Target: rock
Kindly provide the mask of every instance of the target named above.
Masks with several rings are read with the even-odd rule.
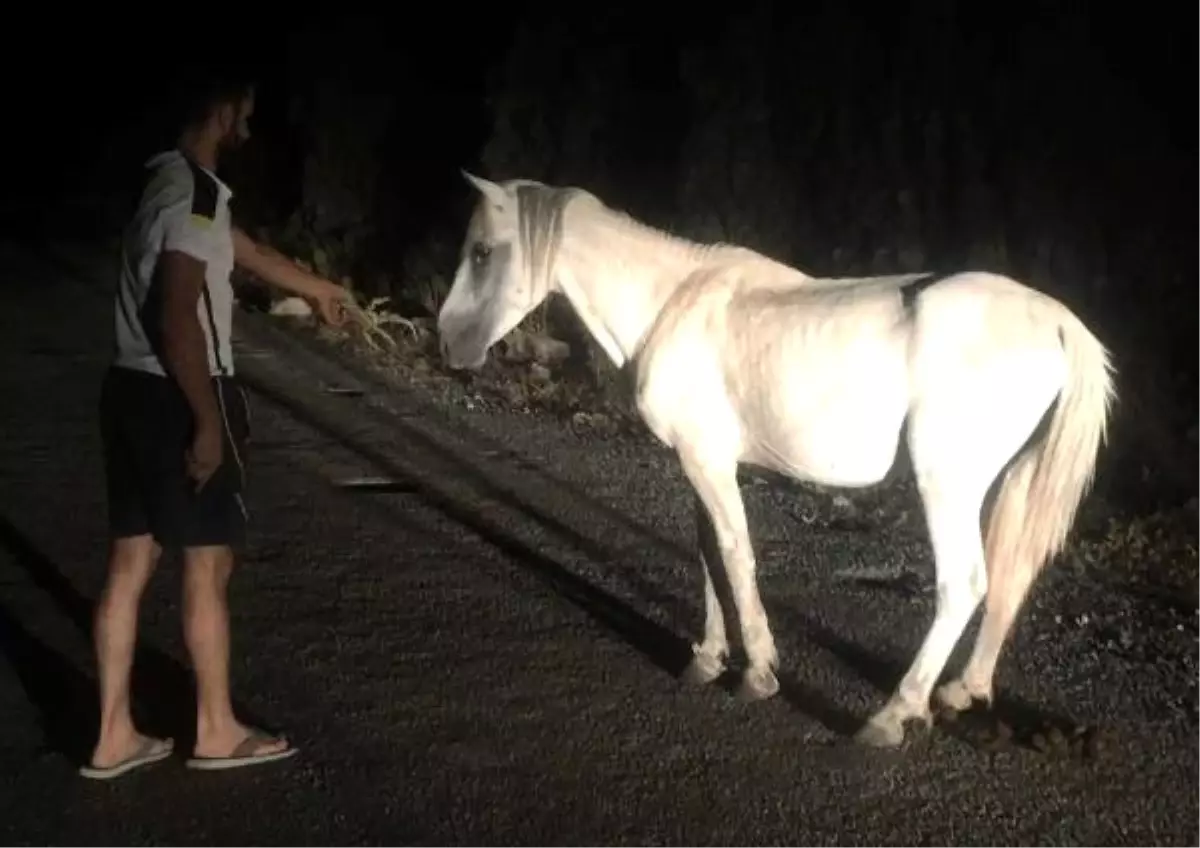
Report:
[[[834,496],[832,500],[833,508],[852,513],[857,511],[854,505],[848,497],[839,494]]]
[[[533,334],[520,330],[512,330],[506,338],[503,347],[503,359],[514,362],[523,362],[532,360],[543,365],[553,365],[567,358],[571,352],[568,344],[552,337]]]
[[[542,365],[550,365],[562,362],[570,355],[570,348],[568,344],[560,340],[547,336],[529,336],[529,343],[533,358]]]
[[[299,317],[310,317],[313,311],[307,301],[299,297],[286,297],[273,304],[270,309],[270,314],[274,316]]]
[[[506,383],[501,386],[500,390],[509,406],[520,409],[524,407],[527,403],[527,398],[523,387],[516,383]]]
[[[522,330],[514,329],[497,345],[497,352],[500,359],[512,362],[520,362],[527,358],[527,348],[526,335]]]

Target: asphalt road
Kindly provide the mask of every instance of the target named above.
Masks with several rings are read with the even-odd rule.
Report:
[[[1197,626],[1194,600],[1145,599],[1103,575],[1062,567],[1044,575],[1000,664],[997,711],[917,733],[900,751],[862,750],[847,738],[881,701],[911,657],[932,615],[931,567],[916,501],[903,485],[845,503],[813,492],[748,481],[745,490],[759,552],[762,591],[783,658],[779,698],[743,705],[722,688],[691,689],[675,679],[703,610],[687,487],[668,453],[642,442],[589,440],[538,416],[480,412],[415,389],[387,388],[279,332],[263,316],[240,316],[238,355],[253,408],[251,547],[233,586],[236,697],[244,716],[287,731],[304,749],[288,762],[228,773],[191,774],[178,758],[102,786],[75,775],[95,733],[94,672],[86,633],[103,566],[103,489],[94,412],[109,336],[108,284],[97,274],[76,271],[84,255],[64,246],[56,254],[0,249],[3,428],[0,443],[0,780],[0,837],[8,844],[1026,844],[1197,844]],[[190,682],[179,630],[178,571],[168,558],[147,595],[137,675],[137,709],[149,726],[187,740],[192,720]],[[1041,750],[1055,727],[1088,743]],[[1012,739],[993,741],[1001,724]]]

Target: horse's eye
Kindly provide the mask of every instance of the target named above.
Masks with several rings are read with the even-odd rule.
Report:
[[[478,265],[484,264],[490,256],[491,250],[491,246],[482,242],[478,242],[473,245],[471,254],[473,262]]]

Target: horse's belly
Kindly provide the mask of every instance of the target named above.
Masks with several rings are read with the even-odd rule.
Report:
[[[754,461],[782,472],[805,477],[828,485],[867,486],[883,480],[894,462],[900,429],[908,409],[907,373],[902,358],[879,356],[834,367],[777,371],[773,392],[746,407],[753,412],[744,421]]]

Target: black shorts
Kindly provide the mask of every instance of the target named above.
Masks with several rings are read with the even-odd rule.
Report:
[[[247,516],[243,500],[250,415],[245,395],[232,377],[213,377],[225,425],[222,464],[198,493],[186,470],[185,456],[193,436],[193,415],[185,396],[173,379],[121,367],[111,367],[105,376],[101,392],[100,417],[106,473],[109,529],[114,539],[151,533],[163,548],[221,545],[238,546],[244,542]]]

